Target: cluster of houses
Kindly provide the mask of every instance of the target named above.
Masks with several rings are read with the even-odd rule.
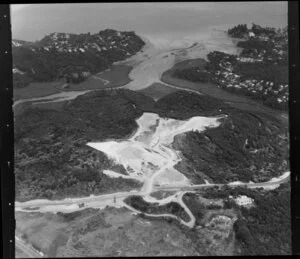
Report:
[[[26,48],[36,53],[37,58],[41,53],[43,59],[45,59],[45,55],[48,51],[50,54],[55,53],[53,57],[54,61],[56,57],[64,57],[66,66],[69,64],[72,68],[73,64],[72,58],[66,59],[64,55],[67,53],[74,55],[75,59],[82,58],[82,60],[87,60],[90,64],[94,65],[96,58],[104,60],[108,63],[111,63],[117,60],[122,60],[132,55],[141,49],[141,48],[145,43],[133,32],[123,32],[107,29],[94,34],[89,33],[83,34],[57,33],[57,32],[49,34],[39,41],[33,42],[28,42],[17,40],[12,40],[12,44],[13,50],[25,45],[24,52]],[[65,79],[73,81],[78,83],[91,75],[90,66],[87,66],[79,71],[75,67],[73,71],[65,75]],[[14,74],[19,77],[24,74],[23,69],[19,67],[19,64],[14,64],[13,71]],[[14,55],[19,55],[23,50],[18,52]],[[95,57],[91,58],[90,52]],[[36,73],[32,71],[32,75]]]
[[[239,63],[243,62],[252,63],[261,62],[272,59],[265,50],[258,51],[255,49],[249,54],[249,53],[245,56],[241,55],[236,58],[237,63],[233,65],[226,57],[220,61],[219,66],[220,69],[215,71],[214,72],[213,80],[217,83],[220,88],[242,89],[246,92],[249,92],[253,95],[267,96],[270,95],[274,96],[278,104],[288,102],[288,84],[283,84],[275,85],[275,83],[270,80],[259,80],[255,79],[243,80],[241,79],[241,75],[236,73],[234,67],[238,67]],[[274,45],[277,46],[273,51],[282,56],[287,54],[282,48],[285,43],[281,41],[285,41],[283,36],[281,40]],[[266,35],[264,36],[259,36],[264,40],[270,40]],[[249,35],[251,37],[255,37],[254,33],[250,32]]]
[[[125,52],[126,55],[130,55],[127,49],[128,43],[130,36],[126,35],[122,32],[113,31],[113,35],[106,37],[102,35],[98,34],[91,35],[87,33],[85,38],[83,35],[82,40],[73,40],[79,35],[64,33],[53,33],[48,36],[47,42],[40,50],[49,51],[53,49],[59,52],[79,53],[83,53],[90,50],[97,52],[108,51],[108,50],[117,49]]]
[[[287,54],[288,39],[287,30],[283,29],[284,30],[279,30],[278,29],[276,33],[261,33],[257,35],[256,36],[254,32],[250,31],[249,31],[248,35],[244,38],[249,39],[255,39],[261,42],[271,43],[270,44],[270,46],[274,46],[273,48],[268,51],[264,50],[259,51],[255,49],[251,52],[244,56],[246,56],[252,58],[256,60],[256,62],[268,61],[272,61],[276,62],[276,59],[282,60],[287,58]]]
[[[232,197],[234,196],[229,196],[229,199],[233,199],[236,204],[240,206],[248,206],[252,204],[253,204],[254,201],[255,200],[247,196],[243,195],[240,195],[235,198]]]
[[[288,84],[283,84],[279,85],[277,90],[274,90],[274,84],[272,81],[264,80],[258,80],[254,79],[242,81],[240,79],[241,76],[237,74],[227,70],[220,70],[215,72],[215,80],[218,84],[219,87],[224,88],[230,88],[243,89],[253,94],[262,95],[269,95],[271,94],[277,96],[277,103],[283,103],[288,102]]]

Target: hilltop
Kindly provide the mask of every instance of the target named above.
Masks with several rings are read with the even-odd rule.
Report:
[[[66,83],[77,83],[81,82],[92,74],[103,71],[111,66],[114,62],[123,60],[133,55],[142,49],[145,44],[144,41],[133,32],[122,32],[110,29],[107,29],[94,34],[88,33],[81,34],[61,33],[51,33],[38,41],[32,42],[17,40],[12,40],[13,70],[13,77],[14,87],[25,87],[31,82],[47,82],[55,80],[64,79]]]

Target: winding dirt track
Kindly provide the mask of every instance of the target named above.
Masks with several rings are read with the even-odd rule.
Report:
[[[16,248],[21,250],[24,255],[27,255],[28,258],[40,258],[44,256],[41,254],[30,245],[21,240],[20,238],[16,237],[15,240],[15,244]]]
[[[167,186],[153,187],[152,191],[158,190],[165,191],[176,191],[176,193],[170,197],[162,200],[154,200],[154,198],[150,196],[149,190],[139,191],[123,192],[82,198],[70,199],[66,199],[57,201],[43,200],[34,200],[22,203],[18,202],[15,203],[15,210],[18,211],[30,212],[34,211],[43,212],[56,212],[60,211],[66,213],[84,209],[88,207],[97,208],[103,208],[108,205],[118,207],[124,206],[136,213],[142,213],[122,201],[129,196],[134,195],[138,195],[145,196],[145,200],[157,202],[161,205],[167,204],[171,201],[177,202],[184,208],[186,212],[191,218],[189,222],[179,221],[183,224],[191,228],[194,226],[195,220],[194,216],[182,200],[183,195],[188,192],[194,191],[201,188],[208,188],[216,186],[223,186],[226,184],[200,184],[202,185],[186,186]],[[261,183],[250,183],[230,184],[227,186],[237,187],[239,186],[251,188],[277,188],[281,183],[288,182],[290,178],[289,174],[284,178],[280,179],[277,181]],[[156,217],[163,217],[161,216],[176,218],[178,218],[171,214],[158,214],[156,215],[150,214],[145,215]],[[39,207],[35,210],[27,210],[26,207]],[[84,203],[85,207],[79,208],[79,203]]]

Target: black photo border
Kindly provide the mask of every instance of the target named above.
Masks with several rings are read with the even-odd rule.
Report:
[[[11,30],[10,3],[0,4],[0,157],[1,189],[2,233],[2,258],[15,258],[15,217],[14,213],[15,191],[14,166],[14,121],[12,105],[13,105],[12,63]],[[300,196],[300,164],[298,160],[300,159],[300,71],[299,62],[299,1],[288,1],[288,26],[289,48],[289,117],[290,139],[291,195],[292,242],[292,255],[300,255],[300,204],[299,200]],[[84,3],[81,1],[72,1],[71,3]],[[90,3],[94,2],[101,3],[98,1],[87,1]],[[61,3],[69,3],[65,1]]]

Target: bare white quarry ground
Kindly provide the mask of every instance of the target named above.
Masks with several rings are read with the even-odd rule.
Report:
[[[290,172],[288,171],[286,172],[280,176],[278,177],[273,178],[269,181],[267,182],[271,183],[274,183],[279,181],[285,178],[290,176]]]
[[[180,184],[189,185],[189,180],[182,174],[173,167],[180,161],[179,152],[173,149],[171,145],[175,136],[190,131],[202,131],[209,127],[217,127],[220,123],[219,118],[195,117],[185,121],[170,119],[164,119],[153,113],[145,113],[137,120],[138,130],[130,139],[121,141],[110,141],[98,143],[94,142],[86,144],[106,154],[111,159],[124,166],[124,168],[131,168],[128,171],[129,176],[135,179],[138,178],[145,183],[142,190],[147,193],[151,193],[154,182],[159,183]]]

